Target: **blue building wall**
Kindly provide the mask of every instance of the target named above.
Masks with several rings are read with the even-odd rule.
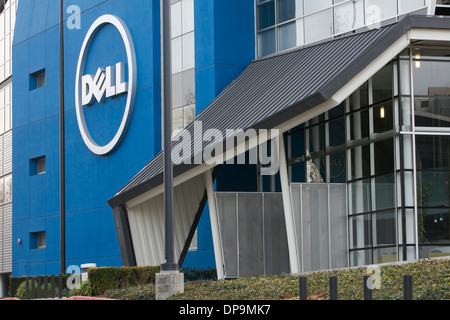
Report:
[[[122,265],[113,216],[107,201],[161,150],[160,21],[159,0],[79,0],[75,3],[81,8],[81,30],[64,28],[65,65],[66,205],[66,266],[94,262],[99,266],[118,266]],[[60,264],[59,199],[59,7],[55,0],[20,0],[18,10],[13,49],[13,262],[13,276],[59,273]],[[113,14],[123,19],[131,33],[136,51],[138,76],[136,101],[133,116],[125,138],[114,152],[107,156],[95,156],[84,144],[77,124],[74,95],[76,67],[82,43],[89,28],[95,20],[103,14]],[[241,73],[254,57],[254,0],[195,0],[196,74],[197,113],[204,108],[234,79]],[[127,60],[122,40],[113,26],[106,26],[96,35],[86,62],[85,74],[95,74],[98,67],[105,67]],[[95,140],[100,143],[108,142],[116,130],[123,111],[125,96],[107,99],[103,105],[96,102],[85,111],[87,124]],[[206,208],[198,227],[198,251],[189,252],[183,267],[202,267],[215,266],[208,210]],[[46,85],[30,91],[30,75],[45,68]],[[30,170],[31,160],[43,156],[46,160],[46,173],[34,176]],[[33,249],[32,233],[46,231],[46,249]],[[74,3],[64,0],[65,8]]]

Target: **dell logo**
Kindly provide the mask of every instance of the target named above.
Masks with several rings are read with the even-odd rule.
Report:
[[[98,68],[95,76],[91,75],[84,75],[82,78],[82,105],[85,106],[92,104],[96,99],[98,103],[103,103],[105,99],[124,93],[128,92],[128,84],[125,80],[125,64],[121,62],[113,66],[107,67],[106,70],[103,68]]]
[[[113,15],[103,15],[95,21],[88,31],[83,43],[78,61],[75,84],[75,104],[78,124],[81,135],[86,146],[96,155],[107,155],[114,151],[123,139],[131,119],[133,111],[136,96],[137,80],[137,70],[135,50],[131,35],[125,23],[119,18]],[[84,107],[92,105],[96,101],[99,103],[104,103],[105,99],[126,93],[127,94],[124,112],[121,122],[116,134],[110,142],[102,146],[96,143],[92,137],[87,126],[84,113]],[[96,35],[101,28],[106,25],[112,25],[120,32],[127,55],[127,61],[117,63],[116,65],[105,68],[101,67],[98,68],[95,75],[84,74],[88,53]],[[128,81],[125,80],[127,70],[128,72]]]

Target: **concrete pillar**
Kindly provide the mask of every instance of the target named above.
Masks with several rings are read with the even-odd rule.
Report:
[[[177,293],[184,293],[184,274],[177,271],[163,271],[160,273],[156,274],[156,300],[165,300],[173,295]]]

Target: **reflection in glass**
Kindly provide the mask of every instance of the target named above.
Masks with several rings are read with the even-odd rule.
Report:
[[[449,95],[444,95],[442,91],[442,95],[435,95],[431,97],[427,98],[421,98],[419,97],[415,98],[415,121],[416,127],[450,127],[450,89],[446,89],[449,91]]]
[[[304,17],[305,23],[305,42],[310,43],[330,37],[332,34],[332,13],[331,9],[328,9],[309,16]],[[307,1],[311,3],[313,1]]]
[[[416,152],[417,170],[449,170],[450,144],[450,138],[447,136],[422,136],[418,135],[416,138]]]
[[[271,54],[275,52],[276,51],[275,40],[275,29],[269,29],[269,30],[261,32],[258,33],[258,53],[259,57]]]
[[[261,30],[274,25],[275,23],[275,10],[274,1],[270,1],[268,2],[258,6],[258,30]]]
[[[392,102],[390,101],[378,106],[373,107],[373,127],[374,133],[380,133],[388,131],[393,129],[393,115]]]
[[[438,61],[424,61],[422,60],[420,64],[420,68],[415,67],[413,68],[414,86],[414,92],[416,96],[436,96],[449,95],[450,81],[450,77],[448,76],[450,73],[450,63],[446,62]]]
[[[445,208],[439,209],[428,208],[418,209],[419,223],[419,242],[422,244],[438,244],[440,245],[445,244],[450,245],[450,214],[449,209]]]
[[[382,210],[396,207],[395,206],[395,186],[394,173],[385,175],[381,176],[374,177],[375,185],[375,202],[376,206],[375,210]]]
[[[425,6],[425,4],[424,0],[399,0],[399,13],[402,14],[410,12],[416,10]]]
[[[359,249],[372,246],[372,215],[359,215],[350,217],[350,226],[352,234],[350,245],[350,249]]]
[[[293,47],[297,45],[296,41],[297,37],[296,32],[297,28],[296,26],[296,22],[292,22],[292,23],[285,24],[279,27],[278,28],[278,50],[280,51],[288,49]]]
[[[418,171],[417,176],[418,206],[423,207],[450,207],[449,194],[450,196],[449,189],[450,172],[443,172],[439,171],[435,172],[431,171]]]
[[[370,179],[361,180],[349,183],[349,190],[350,208],[350,214],[356,214],[371,211],[371,183]]]
[[[362,27],[364,24],[364,15],[363,0],[358,0],[345,3],[334,8],[334,33],[337,34],[343,33]]]
[[[373,103],[375,104],[387,100],[392,99],[393,95],[393,69],[392,64],[388,64],[375,74],[372,79],[373,95]]]

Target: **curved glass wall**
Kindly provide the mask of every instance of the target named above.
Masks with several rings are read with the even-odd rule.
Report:
[[[372,26],[377,27],[378,23],[395,19],[402,15],[415,11],[427,8],[427,0],[256,0],[257,58],[277,52],[337,36],[342,35],[365,26]]]

